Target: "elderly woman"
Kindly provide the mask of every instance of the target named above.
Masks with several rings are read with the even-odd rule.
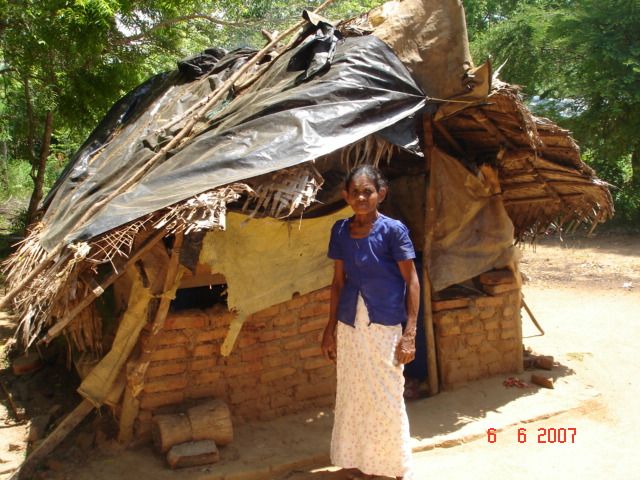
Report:
[[[386,196],[387,186],[379,171],[371,166],[362,166],[351,171],[346,180],[343,196],[355,213],[352,217],[336,222],[332,229],[328,255],[335,263],[331,294],[330,317],[322,338],[322,348],[326,357],[337,362],[337,383],[335,415],[331,446],[331,462],[347,470],[351,478],[367,478],[371,476],[384,476],[411,479],[411,457],[409,426],[403,396],[404,385],[403,364],[412,361],[415,355],[416,320],[419,304],[419,285],[414,263],[415,253],[406,227],[400,222],[380,214],[377,208]],[[401,324],[407,322],[403,332]]]

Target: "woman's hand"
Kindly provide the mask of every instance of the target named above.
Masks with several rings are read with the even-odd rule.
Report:
[[[335,328],[330,328],[327,326],[324,331],[321,344],[322,351],[325,358],[335,363],[337,356],[337,348],[335,334]]]
[[[399,364],[405,364],[409,363],[414,360],[415,356],[415,331],[411,332],[405,332],[400,339],[396,348],[395,355],[397,360]]]

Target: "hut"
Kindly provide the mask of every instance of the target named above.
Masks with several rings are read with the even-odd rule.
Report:
[[[334,23],[306,11],[301,31],[289,45],[273,38],[261,52],[245,49],[228,52],[213,48],[179,63],[178,71],[156,75],[117,103],[77,153],[44,202],[42,218],[7,264],[11,302],[20,319],[20,331],[26,346],[64,335],[72,346],[74,361],[84,379],[79,390],[84,399],[71,424],[95,406],[110,405],[117,416],[121,442],[149,436],[153,416],[202,398],[223,398],[236,422],[271,418],[314,406],[332,405],[335,379],[333,366],[320,355],[319,339],[327,319],[332,266],[325,253],[332,222],[349,215],[339,197],[345,171],[363,161],[378,165],[391,180],[391,193],[383,211],[405,222],[421,255],[425,351],[421,354],[431,395],[475,379],[522,369],[521,284],[516,243],[561,226],[595,225],[612,216],[612,201],[606,186],[584,162],[569,132],[527,110],[516,88],[493,77],[489,63],[475,67],[469,55],[463,9],[459,1],[407,0],[388,3],[355,19]]]

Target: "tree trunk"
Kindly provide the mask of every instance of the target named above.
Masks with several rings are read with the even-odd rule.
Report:
[[[632,174],[632,183],[633,187],[637,189],[640,188],[640,145],[635,145],[632,152],[631,156]]]
[[[2,145],[2,170],[1,174],[2,176],[1,183],[3,188],[5,192],[8,192],[10,187],[9,182],[8,153],[8,149],[7,142],[3,140]]]
[[[53,111],[47,111],[45,121],[45,125],[42,144],[37,165],[35,169],[34,188],[30,201],[27,216],[27,225],[31,224],[36,218],[36,214],[39,204],[42,199],[46,168],[47,161],[49,154],[51,140],[53,128]]]

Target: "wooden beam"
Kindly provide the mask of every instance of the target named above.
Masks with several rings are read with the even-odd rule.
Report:
[[[464,149],[453,137],[444,126],[439,122],[434,122],[430,121],[433,126],[429,127],[430,131],[431,138],[433,138],[433,128],[434,126],[439,133],[440,133],[456,152],[457,153],[462,156],[466,156],[466,153]],[[433,140],[431,140],[431,141],[433,145]]]
[[[599,187],[598,185],[593,183],[590,181],[563,180],[557,179],[546,179],[545,181],[549,183],[553,184],[554,187],[560,187],[564,186],[569,187]],[[510,190],[527,189],[537,187],[542,187],[538,181],[531,182],[515,182],[503,183],[502,186],[503,190]],[[559,192],[557,193],[562,196]]]
[[[553,202],[553,200],[548,197],[527,197],[511,199],[503,199],[505,206],[514,205],[525,203],[536,203]],[[563,194],[562,197],[565,199],[570,198],[581,197],[585,195],[581,193]]]
[[[504,135],[486,115],[482,110],[478,108],[479,109],[473,109],[469,111],[472,117],[478,122],[493,136],[504,146],[511,150],[518,150],[514,143]]]
[[[425,193],[426,198],[425,209],[425,234],[422,257],[422,276],[423,298],[424,325],[426,340],[428,381],[430,397],[439,393],[439,380],[437,364],[437,355],[433,322],[432,295],[432,287],[428,268],[434,229],[436,212],[435,208],[436,194],[432,179],[433,173],[431,166],[434,148],[433,135],[433,123],[431,115],[423,115],[423,125],[425,149],[425,158],[429,175],[429,180]]]

